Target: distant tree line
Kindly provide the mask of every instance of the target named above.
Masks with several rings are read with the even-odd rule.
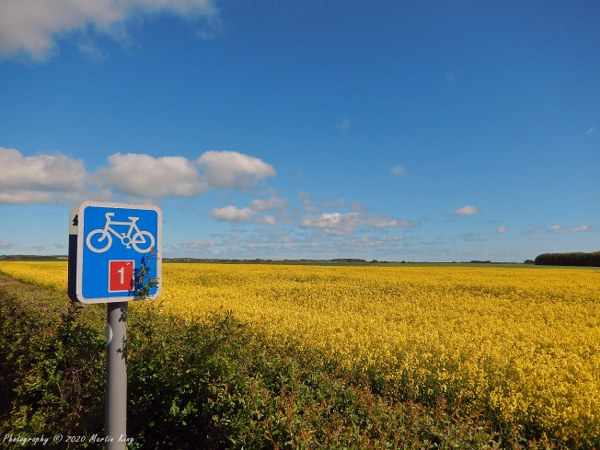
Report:
[[[569,253],[545,253],[536,257],[535,262],[536,265],[549,265],[572,266],[589,266],[600,267],[600,252],[584,253],[586,252],[573,252]]]
[[[45,255],[0,255],[0,260],[13,261],[48,261],[67,260],[67,256],[55,255],[49,255],[51,256]]]

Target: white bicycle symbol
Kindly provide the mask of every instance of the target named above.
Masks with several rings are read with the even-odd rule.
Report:
[[[94,230],[87,235],[86,243],[89,249],[96,253],[102,253],[108,250],[112,245],[113,239],[112,235],[116,236],[127,249],[133,247],[138,253],[146,253],[152,250],[155,244],[155,237],[149,232],[140,230],[136,223],[140,217],[127,217],[131,221],[125,222],[120,222],[111,220],[115,213],[112,212],[105,213],[106,221],[104,228],[99,228]],[[130,227],[126,233],[119,233],[112,228],[112,225],[124,225]]]

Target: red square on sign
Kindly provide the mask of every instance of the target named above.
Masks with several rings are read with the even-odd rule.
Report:
[[[108,292],[128,292],[134,290],[134,274],[135,262],[132,260],[109,260],[109,283]]]

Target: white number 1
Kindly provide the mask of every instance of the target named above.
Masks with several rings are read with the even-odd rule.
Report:
[[[124,271],[125,273],[124,267],[122,267],[117,271],[120,275],[120,284],[123,285],[125,280],[124,279]]]

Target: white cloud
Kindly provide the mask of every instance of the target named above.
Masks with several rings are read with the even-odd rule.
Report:
[[[216,15],[215,0],[88,0],[84,1],[62,0],[1,0],[0,5],[0,55],[11,56],[25,55],[36,61],[44,61],[58,48],[57,39],[73,32],[85,33],[94,32],[106,35],[116,39],[126,34],[126,23],[133,18],[160,13],[168,13],[187,18],[200,16],[211,17]]]
[[[301,227],[320,229],[329,234],[340,235],[346,235],[354,233],[360,228],[382,228],[405,227],[414,227],[417,225],[410,221],[393,219],[386,216],[369,215],[355,212],[345,213],[334,212],[336,213],[323,213],[318,216],[310,216],[306,217],[301,220]]]
[[[279,210],[287,208],[287,200],[274,197],[267,200],[257,199],[253,199],[251,203],[251,208],[256,211]]]
[[[219,220],[231,222],[245,222],[249,221],[252,216],[256,214],[256,212],[249,208],[238,208],[234,206],[228,206],[221,208],[216,208],[209,212],[209,215]]]
[[[346,198],[338,198],[334,200],[328,200],[317,203],[313,200],[311,194],[300,190],[298,197],[303,206],[306,212],[314,214],[321,210],[322,208],[333,209],[338,209],[346,204]],[[360,212],[363,208],[361,202],[356,202],[349,206],[353,212]]]
[[[31,190],[18,190],[0,191],[0,204],[11,204],[15,205],[20,204],[49,204],[58,201],[57,197],[50,192],[46,192]]]
[[[205,172],[204,175],[206,182],[211,186],[217,188],[233,188],[248,189],[256,185],[259,181],[268,177],[272,177],[276,175],[274,168],[270,165],[258,158],[232,151],[207,151],[197,160],[197,164],[203,167]]]
[[[318,216],[309,216],[302,219],[301,224],[302,228],[316,228],[323,229],[325,232],[333,234],[349,234],[355,231],[357,226],[357,221],[358,213],[345,213],[347,214],[337,213],[323,213]]]
[[[350,209],[352,212],[361,213],[366,210],[365,209],[365,208],[361,201],[357,201],[350,205]]]
[[[504,225],[501,225],[497,227],[496,230],[497,233],[503,233],[507,232],[508,228]]]
[[[82,161],[76,160],[60,154],[28,156],[23,156],[18,150],[0,147],[0,166],[2,170],[2,177],[0,177],[0,203],[17,204],[40,203],[51,203],[57,201],[62,197],[76,194],[83,190],[88,176]]]
[[[276,222],[274,217],[270,216],[262,216],[256,211],[250,208],[238,208],[234,206],[227,206],[222,208],[216,208],[210,211],[209,215],[219,220],[234,223],[246,223],[265,224],[272,225]]]
[[[348,118],[347,117],[343,117],[338,127],[339,127],[340,130],[344,131],[349,129],[350,127],[350,122]]]
[[[312,197],[309,193],[302,191],[300,191],[298,196],[300,201],[303,205],[306,211],[310,213],[314,213],[318,211],[318,206],[313,202]]]
[[[89,60],[99,62],[107,60],[109,56],[107,52],[102,49],[95,40],[86,37],[79,40],[77,44],[77,48],[83,56]]]
[[[97,171],[96,180],[101,187],[113,188],[126,195],[148,198],[154,198],[170,196],[181,197],[190,197],[195,196],[211,188],[231,188],[250,189],[261,179],[275,174],[273,167],[259,159],[251,156],[232,151],[207,151],[194,162],[182,157],[176,156],[154,157],[144,154],[114,154],[108,157],[110,168]],[[205,171],[201,174],[197,166],[202,166]]]
[[[83,186],[86,176],[83,162],[75,160],[61,154],[49,155],[41,155],[25,157],[17,150],[0,147],[0,167],[2,167],[2,176],[0,180],[0,188],[21,187],[25,186],[57,190],[79,189]]]
[[[404,236],[381,236],[359,235],[338,236],[334,238],[318,233],[293,233],[283,232],[274,226],[269,228],[262,228],[255,233],[245,236],[242,240],[238,239],[230,240],[224,237],[220,244],[224,251],[229,257],[250,258],[264,257],[269,258],[322,258],[327,259],[339,257],[345,258],[352,257],[370,259],[397,259],[401,248],[405,249],[406,242]]]
[[[266,200],[260,199],[252,199],[250,207],[239,208],[235,206],[228,206],[214,209],[209,212],[210,216],[219,220],[234,223],[247,223],[273,225],[277,222],[276,218],[270,215],[263,215],[263,211],[278,210],[281,212],[287,208],[287,200],[275,197]],[[284,217],[280,215],[277,219],[286,221]]]
[[[585,133],[586,135],[590,135],[596,133],[597,131],[597,127],[593,126],[592,126],[588,128]]]
[[[463,207],[462,207],[455,210],[453,212],[454,215],[463,216],[477,215],[481,213],[479,209],[476,207],[472,205],[468,205]]]
[[[573,232],[585,232],[589,231],[589,226],[587,225],[582,225],[580,226],[574,227],[570,230]]]
[[[403,177],[406,176],[407,172],[406,168],[404,166],[400,165],[396,166],[394,166],[390,171],[391,175],[399,177]]]
[[[468,232],[470,233],[464,233],[455,235],[453,239],[455,239],[459,241],[468,242],[481,242],[485,240],[476,233],[472,232]]]
[[[197,241],[186,241],[179,244],[178,245],[182,248],[186,250],[202,250],[212,248],[216,246],[217,245],[214,241],[210,241],[201,240]]]
[[[6,241],[0,240],[0,249],[6,249],[10,248],[14,246],[15,245],[11,243]]]
[[[400,220],[392,219],[386,216],[377,216],[371,215],[359,214],[361,224],[367,225],[367,226],[375,228],[389,228],[394,227],[409,228],[413,228],[417,226],[414,222],[406,220]]]
[[[111,167],[99,170],[95,178],[100,187],[115,189],[122,194],[145,198],[157,198],[169,196],[182,197],[189,197],[197,195],[208,188],[202,180],[195,164],[183,157],[166,156],[157,158],[144,154],[122,154],[118,153],[109,156],[108,161]]]
[[[561,226],[562,225],[552,225],[547,231],[551,233],[575,232],[588,232],[589,230],[589,226],[584,224],[579,226],[569,228]]]
[[[329,208],[338,208],[344,206],[346,202],[344,198],[337,198],[339,199],[328,201],[326,201],[322,202],[322,206]]]
[[[374,248],[388,249],[396,246],[404,240],[404,236],[385,237],[381,238],[370,236],[359,236],[357,237],[348,237],[343,239],[342,241],[338,243],[337,248],[342,248],[356,252],[356,256],[359,257],[363,251]]]
[[[0,180],[0,204],[62,203],[66,200],[70,202],[86,199],[108,200],[119,194],[144,199],[170,197],[191,197],[196,196],[211,188],[250,188],[263,178],[274,174],[273,167],[257,158],[236,152],[207,152],[195,161],[179,156],[154,157],[146,154],[113,154],[108,157],[108,167],[102,168],[93,174],[87,173],[82,161],[59,154],[50,155],[24,156],[17,150],[0,147],[0,166],[2,173]],[[285,208],[285,200],[274,198],[267,200],[255,200],[254,208],[258,210]],[[200,173],[199,166],[203,163],[204,173]]]

